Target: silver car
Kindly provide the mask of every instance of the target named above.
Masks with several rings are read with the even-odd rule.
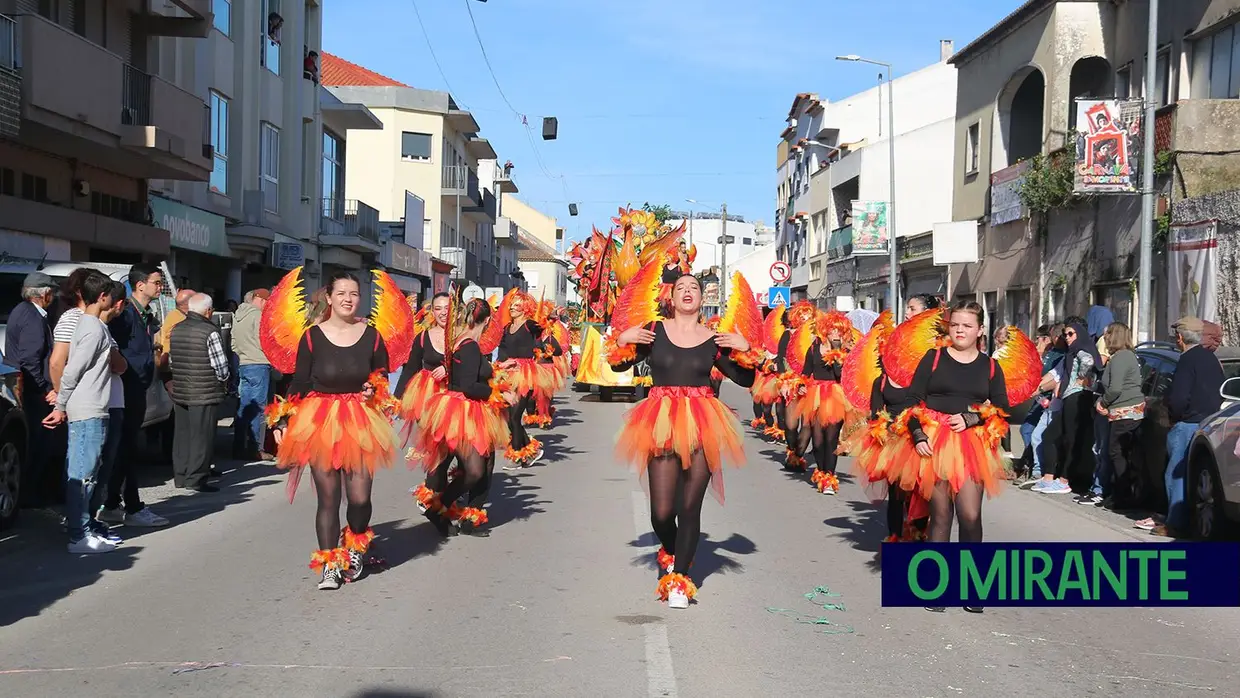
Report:
[[[1190,532],[1195,539],[1218,539],[1224,537],[1231,524],[1240,520],[1240,376],[1226,379],[1219,390],[1223,400],[1222,409],[1204,421],[1195,435],[1189,451],[1185,499],[1190,513]]]

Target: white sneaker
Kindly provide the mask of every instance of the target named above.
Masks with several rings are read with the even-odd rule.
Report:
[[[668,599],[668,607],[671,609],[687,609],[689,606],[689,598],[683,591],[673,589],[669,592]]]
[[[325,568],[322,575],[321,580],[318,585],[318,590],[337,590],[343,585],[343,576],[340,570],[333,568]]]
[[[527,466],[532,465],[540,461],[544,454],[544,449],[540,447],[538,451],[535,455],[529,462]]]
[[[118,547],[116,544],[102,538],[98,537],[92,533],[87,533],[84,537],[76,541],[69,542],[67,549],[70,554],[87,554],[104,553],[113,551]]]
[[[125,515],[124,519],[124,523],[130,526],[155,528],[168,526],[170,522],[163,517],[156,514],[147,507],[137,512]]]
[[[96,518],[100,521],[107,524],[121,524],[125,522],[125,513],[123,509],[119,507],[112,509],[101,507],[98,512]]]

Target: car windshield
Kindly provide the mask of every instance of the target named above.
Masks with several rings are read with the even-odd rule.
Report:
[[[7,325],[9,315],[16,306],[22,301],[21,293],[24,276],[17,274],[0,274],[0,324]],[[63,282],[65,277],[53,277],[53,281],[59,286]]]

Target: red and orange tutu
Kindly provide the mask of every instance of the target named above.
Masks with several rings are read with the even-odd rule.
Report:
[[[427,402],[421,421],[416,450],[422,457],[424,467],[429,473],[450,455],[468,456],[474,453],[487,456],[508,443],[510,438],[507,422],[498,407],[495,394],[490,401],[472,399],[457,391],[444,391],[432,396]]]
[[[652,457],[676,455],[685,469],[690,468],[692,454],[701,451],[713,475],[712,484],[719,499],[723,498],[721,470],[725,459],[736,467],[744,463],[741,425],[732,411],[715,397],[711,387],[653,386],[646,397],[625,414],[625,423],[617,438],[617,456],[635,467],[643,478]]]
[[[364,469],[373,474],[377,469],[392,467],[397,453],[395,428],[385,415],[357,393],[329,395],[313,392],[296,402],[296,408],[288,417],[288,424],[277,454],[277,466],[286,469],[308,466],[315,468],[350,471]]]
[[[907,420],[903,415],[893,420],[885,410],[876,419],[864,421],[864,426],[842,441],[836,453],[853,455],[853,472],[861,482],[868,483],[865,487],[871,501],[880,502],[886,500],[888,483],[901,486],[898,480],[900,473],[896,472],[896,480],[890,480],[893,471],[898,471],[902,464],[920,462],[920,457],[916,452],[907,430]],[[911,489],[917,481],[913,480],[906,489]]]
[[[1006,417],[1002,411],[989,407],[979,408],[981,424],[956,433],[947,425],[948,415],[918,405],[902,415],[903,429],[907,432],[907,420],[915,415],[919,419],[933,454],[930,458],[923,458],[915,452],[911,437],[894,441],[905,441],[913,456],[901,456],[897,451],[884,457],[888,481],[929,501],[938,481],[947,481],[955,494],[966,482],[973,481],[982,486],[988,495],[997,495],[1003,481],[1004,467],[1000,454],[1000,443],[1009,428]]]
[[[558,372],[554,365],[549,363],[540,363],[533,359],[515,359],[515,364],[501,371],[503,375],[498,379],[504,384],[511,387],[520,397],[532,393],[536,399],[550,400],[558,390],[561,384]]]
[[[751,388],[751,393],[753,402],[763,405],[770,405],[777,401],[780,397],[779,386],[779,378],[778,374],[757,371],[755,374],[754,382]]]
[[[824,426],[841,423],[849,416],[850,406],[842,387],[838,382],[803,377],[804,393],[797,395],[790,395],[787,406],[789,423],[805,426],[813,424]]]
[[[407,423],[417,423],[420,419],[430,398],[445,389],[445,383],[434,379],[431,371],[422,369],[409,380],[402,398],[399,413],[400,418]]]

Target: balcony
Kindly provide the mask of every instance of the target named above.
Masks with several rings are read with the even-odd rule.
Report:
[[[145,12],[135,12],[131,16],[135,24],[132,32],[158,36],[197,38],[206,38],[209,34],[214,18],[211,8],[212,0],[171,0],[164,3],[162,12],[144,7]],[[166,14],[171,8],[172,3],[189,15],[188,17]]]
[[[829,238],[827,251],[828,259],[833,260],[841,259],[852,255],[853,235],[853,230],[851,224],[832,231]]]
[[[443,247],[441,251],[439,257],[448,263],[453,264],[454,268],[451,273],[451,278],[462,281],[468,281],[477,282],[479,278],[479,261],[476,254],[457,247]]]
[[[519,247],[518,232],[519,228],[515,221],[507,217],[499,216],[496,220],[493,230],[493,234],[496,241],[500,244],[505,244],[512,247]]]
[[[362,254],[376,254],[380,253],[379,226],[379,212],[361,201],[324,198],[322,202],[322,209],[320,233],[320,245],[338,247]]]
[[[441,183],[443,197],[467,199],[469,202],[462,201],[462,207],[471,205],[482,206],[482,199],[477,172],[468,166],[452,165],[445,165],[442,170]]]
[[[497,203],[494,194],[488,189],[483,189],[481,195],[481,200],[480,205],[474,205],[473,200],[467,203],[463,200],[462,213],[479,215],[488,222],[496,223]]]
[[[496,163],[496,172],[494,178],[495,189],[501,193],[519,193],[519,189],[511,177],[511,168],[506,168]]]
[[[1194,198],[1240,188],[1240,177],[1236,173],[1240,166],[1240,131],[1236,127],[1240,120],[1240,99],[1190,99],[1180,101],[1173,107],[1164,107],[1156,117],[1156,149],[1174,151],[1177,198]]]
[[[208,134],[208,109],[202,99],[124,62],[119,56],[36,14],[19,14],[17,19],[18,71],[21,76],[21,144],[130,177],[196,181],[208,181],[212,163]]]

